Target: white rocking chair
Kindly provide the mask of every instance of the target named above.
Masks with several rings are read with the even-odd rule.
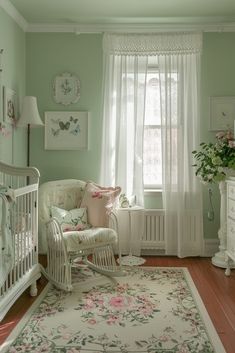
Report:
[[[86,229],[81,231],[63,232],[60,224],[57,219],[51,217],[51,207],[54,206],[67,210],[75,209],[82,199],[86,183],[80,180],[68,179],[63,180],[47,182],[41,185],[39,189],[39,251],[47,251],[47,268],[41,270],[47,279],[52,282],[55,286],[66,291],[73,291],[71,271],[72,267],[76,265],[76,259],[81,258],[86,265],[90,268],[105,275],[114,277],[123,275],[121,266],[117,264],[114,255],[114,248],[118,248],[119,262],[121,257],[119,248],[118,229],[117,219],[114,212],[110,212],[110,221],[109,228],[102,227]]]

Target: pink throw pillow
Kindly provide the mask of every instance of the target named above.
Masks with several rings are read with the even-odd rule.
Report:
[[[85,189],[83,198],[80,207],[86,207],[88,212],[88,222],[94,227],[108,227],[108,218],[117,198],[121,191],[121,187],[103,187],[96,184],[92,182],[87,182]]]

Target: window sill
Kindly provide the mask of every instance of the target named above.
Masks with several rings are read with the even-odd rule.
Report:
[[[144,189],[144,195],[147,195],[160,194],[162,193],[162,189]]]

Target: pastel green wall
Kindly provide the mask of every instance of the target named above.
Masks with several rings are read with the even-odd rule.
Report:
[[[40,34],[31,33],[26,35],[27,61],[27,94],[38,96],[38,103],[42,118],[45,110],[87,110],[91,112],[90,136],[90,151],[44,151],[43,129],[35,129],[32,133],[33,139],[32,148],[32,164],[38,167],[42,175],[41,181],[71,177],[98,180],[100,160],[101,134],[101,96],[102,74],[102,35],[96,34],[84,34],[77,36],[73,34],[52,34],[48,33]],[[209,96],[235,96],[235,72],[234,68],[235,58],[235,33],[204,33],[203,39],[201,98],[201,141],[213,141],[215,134],[209,131]],[[77,104],[67,107],[54,103],[52,95],[52,83],[55,76],[66,71],[75,73],[79,76],[81,83],[81,98]],[[211,222],[207,218],[208,202],[208,188],[203,186],[204,204],[204,228],[205,238],[216,238],[219,225],[219,197],[218,188],[215,184],[213,188],[213,200],[215,212],[215,220]],[[146,197],[146,207],[155,208],[162,207],[161,193]]]
[[[4,11],[0,8],[0,47],[4,47],[3,70],[1,81],[2,85],[15,89],[21,101],[25,93],[25,76],[26,78],[26,95],[35,95],[38,99],[39,110],[43,120],[45,111],[67,110],[87,110],[91,113],[90,126],[90,147],[88,151],[45,151],[44,146],[44,128],[32,129],[31,140],[31,165],[37,166],[41,173],[41,182],[52,179],[69,178],[77,178],[98,180],[99,176],[101,141],[101,100],[102,78],[102,35],[96,34],[84,34],[77,36],[73,34],[29,33],[25,34]],[[235,96],[235,72],[234,68],[235,56],[235,33],[204,33],[203,38],[201,104],[201,141],[210,141],[214,139],[214,133],[208,131],[209,117],[209,96]],[[52,84],[55,76],[66,71],[75,73],[79,76],[81,84],[81,97],[78,103],[66,107],[55,103],[52,96]],[[10,137],[0,137],[0,159],[18,165],[26,165],[26,133],[24,129],[16,129]],[[219,195],[217,186],[213,186],[213,197],[215,212],[215,221],[211,222],[207,220],[208,198],[207,188],[203,186],[204,194],[204,232],[206,238],[216,238],[219,224]],[[162,207],[161,193],[146,197],[146,208]],[[26,52],[26,71],[25,68],[25,48]]]
[[[44,111],[74,110],[88,110],[91,114],[89,133],[90,133],[90,145],[88,151],[45,151],[44,146],[44,128],[31,129],[31,165],[38,167],[41,173],[41,182],[52,179],[71,178],[92,179],[98,182],[99,176],[101,141],[101,114],[102,108],[101,104],[102,78],[102,34],[80,34],[82,35],[54,33],[24,33],[12,19],[0,7],[0,48],[5,48],[2,63],[3,71],[0,77],[0,84],[15,90],[17,93],[20,107],[24,95],[35,95],[38,99],[39,112],[44,121]],[[235,96],[235,33],[204,33],[203,39],[201,98],[201,141],[213,141],[215,134],[209,131],[209,96]],[[81,82],[81,97],[78,103],[66,107],[55,103],[52,96],[52,84],[55,76],[66,71],[77,74]],[[12,130],[11,126],[6,126],[10,136],[4,137],[0,132],[0,160],[17,165],[26,165],[26,129],[18,128]],[[204,204],[204,230],[205,238],[216,238],[219,225],[219,199],[218,186],[212,186],[215,215],[215,220],[211,222],[207,220],[208,200],[208,188],[203,186]],[[162,208],[162,202],[161,193],[146,196],[146,208]],[[0,110],[0,121],[2,121],[2,104]]]
[[[44,149],[44,128],[32,129],[31,160],[31,164],[39,168],[41,175],[41,181],[67,178],[90,179],[98,182],[99,174],[101,139],[101,99],[102,77],[102,36],[98,35],[52,34],[48,33],[40,34],[35,34],[31,33],[26,35],[27,61],[26,69],[27,85],[26,90],[28,95],[35,95],[38,99],[38,105],[41,117],[44,121],[44,111],[90,111],[90,122],[89,133],[90,142],[88,151],[51,151]],[[53,97],[52,86],[55,76],[67,71],[75,74],[79,77],[81,86],[81,97],[77,103],[67,106],[55,103]]]
[[[201,141],[214,141],[215,137],[215,132],[209,132],[209,96],[235,96],[235,71],[234,67],[235,59],[235,33],[205,33],[203,37],[202,74],[201,91]],[[206,238],[212,238],[217,236],[219,225],[220,198],[217,184],[212,186],[213,196],[213,200],[215,211],[215,220],[212,222],[208,221],[207,216],[207,212],[209,203],[208,192],[208,188],[203,185],[204,197],[204,233]]]
[[[23,97],[25,94],[25,82],[26,78],[25,65],[25,34],[13,20],[12,18],[8,16],[4,10],[0,7],[0,48],[4,48],[4,52],[2,58],[2,66],[3,70],[2,75],[0,72],[0,93],[2,96],[2,87],[5,86],[16,91],[18,96],[18,103],[19,107]],[[8,136],[3,136],[0,131],[0,160],[10,164],[21,165],[25,165],[26,161],[26,140],[25,129],[12,129],[11,125],[6,125],[6,129],[8,132]],[[3,106],[0,102],[0,120],[2,123],[3,115]]]

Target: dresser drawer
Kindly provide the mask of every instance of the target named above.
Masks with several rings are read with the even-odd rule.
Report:
[[[231,254],[235,255],[235,222],[232,220],[228,218],[227,231],[227,249]]]
[[[228,217],[230,217],[234,219],[235,221],[235,200],[234,200],[230,198],[228,198],[228,200],[227,207],[228,207],[227,211]]]
[[[235,185],[228,184],[227,194],[229,198],[231,198],[235,200]]]
[[[235,223],[232,219],[228,218],[227,223],[228,221],[227,226],[227,237],[232,238],[230,239],[234,238],[235,241]]]
[[[230,236],[228,233],[227,240],[227,250],[228,250],[233,254],[235,254],[235,238],[234,236]]]

